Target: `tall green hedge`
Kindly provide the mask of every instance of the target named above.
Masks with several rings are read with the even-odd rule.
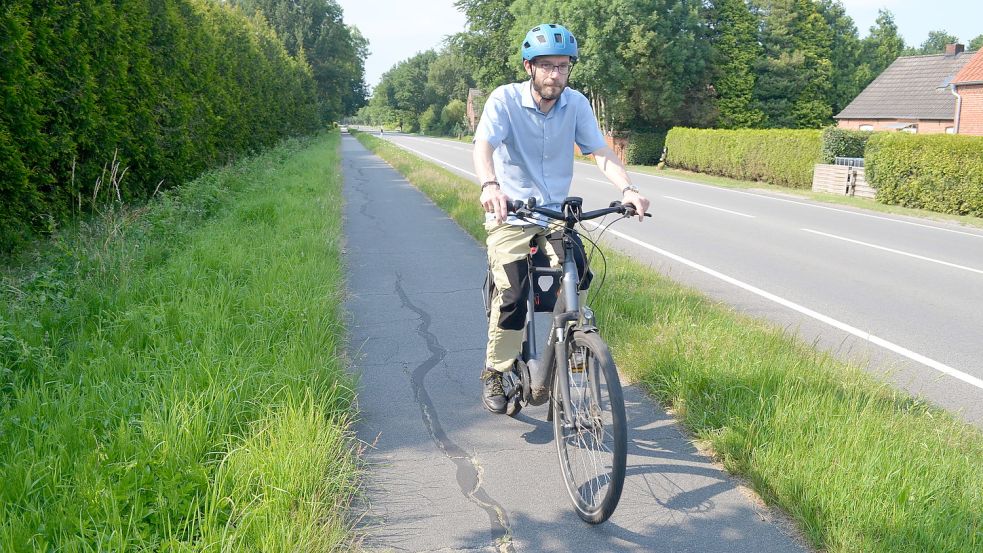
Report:
[[[124,200],[148,196],[162,180],[165,187],[185,181],[211,166],[219,165],[244,152],[269,145],[285,136],[310,132],[318,126],[315,86],[306,61],[290,57],[273,31],[261,19],[251,18],[225,4],[204,0],[46,0],[7,0],[0,7],[0,196],[0,251],[11,249],[28,234],[89,204],[97,179],[116,154],[122,168],[128,167],[120,191]]]
[[[767,130],[722,130],[679,128],[670,129],[666,141],[668,150],[667,165],[699,172],[716,174],[738,179],[760,181],[796,188],[810,188],[815,164],[820,161],[820,130],[787,130],[783,129]]]
[[[983,217],[983,137],[938,134],[934,135],[914,135],[906,133],[876,133],[868,143],[865,158],[866,178],[877,190],[877,200],[885,203],[926,209],[938,212]]]
[[[629,164],[640,165],[655,165],[660,161],[665,143],[666,137],[666,131],[659,132],[631,132],[628,137],[628,144],[625,150],[625,162]]]
[[[823,130],[821,138],[822,150],[822,163],[833,163],[836,157],[843,157],[864,158],[866,145],[873,133],[869,131],[846,129],[835,127],[828,127]]]

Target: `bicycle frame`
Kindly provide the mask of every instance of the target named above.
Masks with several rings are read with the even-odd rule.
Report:
[[[574,232],[572,223],[567,223],[564,229],[562,240],[564,251],[562,268],[547,268],[535,267],[530,263],[530,285],[527,300],[527,317],[521,358],[528,371],[525,377],[526,386],[523,390],[523,398],[528,404],[539,405],[552,398],[552,392],[555,378],[560,378],[560,391],[565,413],[572,413],[568,376],[569,364],[565,349],[568,337],[578,326],[581,316],[578,290],[579,278],[574,253],[574,242],[569,233]],[[535,330],[534,289],[533,282],[540,276],[561,276],[560,297],[555,306],[550,329],[542,355],[538,351],[537,335]],[[583,321],[592,328],[593,316],[589,309],[585,309]],[[548,420],[552,419],[552,410],[549,411]]]

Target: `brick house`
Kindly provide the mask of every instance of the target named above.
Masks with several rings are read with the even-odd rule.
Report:
[[[955,116],[955,124],[956,132],[960,134],[977,135],[983,135],[983,49],[979,49],[953,78],[952,85],[957,97],[957,102]]]
[[[953,84],[956,76],[972,60],[978,60],[981,56],[965,51],[962,44],[947,45],[945,54],[900,57],[887,68],[840,113],[835,116],[838,127],[858,130],[892,130],[916,133],[956,133],[957,98]],[[969,72],[964,86],[968,96],[962,101],[963,129],[968,129],[964,114],[983,107],[983,68],[977,72]]]

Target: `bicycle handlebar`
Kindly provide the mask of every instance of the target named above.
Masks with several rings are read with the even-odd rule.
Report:
[[[526,201],[518,200],[512,200],[508,202],[507,207],[508,212],[521,216],[525,214],[539,214],[555,220],[573,223],[597,218],[616,213],[632,217],[637,216],[637,210],[632,203],[624,204],[618,201],[612,201],[609,207],[585,212],[580,210],[581,202],[579,198],[568,198],[563,205],[564,212],[549,209],[536,206],[536,198],[530,198]],[[645,217],[652,217],[651,213],[644,213]],[[573,209],[568,208],[574,205]]]

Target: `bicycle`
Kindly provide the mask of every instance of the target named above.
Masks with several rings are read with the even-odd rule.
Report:
[[[567,491],[580,518],[591,524],[600,524],[610,517],[619,502],[625,477],[627,446],[627,424],[622,390],[616,367],[608,347],[600,336],[592,309],[579,303],[580,280],[574,254],[579,245],[574,238],[577,223],[613,214],[636,216],[634,206],[613,202],[608,208],[582,212],[582,198],[568,197],[563,203],[561,212],[536,206],[535,199],[509,202],[509,211],[524,219],[537,214],[562,223],[563,264],[559,269],[537,264],[530,253],[528,306],[521,353],[511,369],[503,375],[508,415],[515,417],[524,405],[541,405],[548,402],[547,421],[552,422],[559,461]],[[552,323],[542,355],[537,352],[537,336],[535,330],[535,312],[552,312]],[[485,299],[490,300],[492,281],[489,270],[485,287]],[[552,284],[545,288],[540,285],[540,277],[552,277]],[[585,275],[589,267],[589,260],[585,260]]]

